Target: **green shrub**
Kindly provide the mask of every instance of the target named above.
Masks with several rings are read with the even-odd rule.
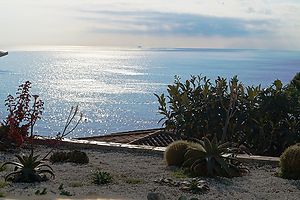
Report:
[[[280,175],[285,178],[294,179],[300,179],[300,144],[298,144],[288,147],[280,157]]]
[[[166,129],[173,131],[180,137],[188,140],[192,138],[202,139],[204,137],[212,138],[216,137],[218,141],[225,142],[227,141],[245,145],[253,154],[278,156],[283,152],[285,148],[300,141],[300,92],[296,91],[298,76],[294,78],[291,84],[284,86],[280,80],[275,80],[272,85],[264,89],[259,86],[246,87],[234,76],[229,82],[224,78],[218,77],[213,83],[208,78],[199,76],[192,76],[190,80],[181,81],[177,76],[173,85],[167,85],[168,96],[156,94],[159,104],[159,113],[163,115],[162,122]]]
[[[110,173],[104,171],[100,171],[98,170],[92,174],[92,182],[95,184],[100,185],[107,184],[112,182],[112,177]]]
[[[188,141],[180,140],[173,142],[170,144],[168,146],[165,151],[164,155],[165,161],[166,161],[168,166],[181,166],[184,161],[184,155],[186,152],[186,151],[190,144]]]
[[[59,151],[57,152],[52,153],[52,154],[49,159],[52,163],[61,162],[70,162],[78,164],[85,164],[89,163],[89,159],[86,153],[81,151],[75,150],[74,151],[68,152]]]

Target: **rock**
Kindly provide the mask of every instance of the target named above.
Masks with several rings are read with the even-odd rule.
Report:
[[[159,193],[155,193],[151,192],[149,194],[148,192],[147,199],[148,200],[166,200],[166,198],[163,194]]]

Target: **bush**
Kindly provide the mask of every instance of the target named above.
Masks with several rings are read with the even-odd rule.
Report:
[[[300,179],[300,144],[298,144],[288,147],[280,157],[280,175],[285,178],[294,179]]]
[[[40,99],[38,95],[31,95],[30,92],[31,84],[28,80],[24,84],[20,85],[17,92],[15,97],[11,95],[8,95],[6,100],[5,106],[7,106],[7,110],[9,113],[6,119],[4,124],[0,124],[0,139],[2,148],[4,147],[8,148],[14,146],[18,147],[22,145],[24,141],[30,132],[30,137],[33,137],[33,128],[37,120],[40,119],[40,115],[42,114],[44,107],[44,102]],[[30,102],[33,102],[31,106]]]
[[[70,162],[78,164],[85,164],[89,163],[89,159],[86,153],[81,151],[75,150],[74,151],[68,152],[64,152],[60,151],[52,153],[52,154],[49,159],[52,163],[61,162]]]
[[[218,77],[213,84],[207,77],[196,76],[192,76],[191,79],[181,82],[180,78],[176,77],[173,85],[168,85],[168,96],[156,94],[159,104],[159,113],[163,115],[162,122],[166,129],[173,131],[181,138],[186,139],[196,138],[200,139],[204,137],[215,138],[222,143],[227,141],[242,144],[247,147],[253,154],[278,156],[283,152],[285,148],[300,141],[300,92],[296,89],[298,77],[295,77],[293,83],[284,86],[280,80],[276,80],[272,85],[264,89],[259,86],[246,87],[234,76],[229,82],[224,78]]]

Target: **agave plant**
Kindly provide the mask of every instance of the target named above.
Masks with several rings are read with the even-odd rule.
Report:
[[[229,142],[225,143],[219,144],[216,139],[210,140],[204,136],[203,140],[199,140],[199,146],[189,147],[185,155],[185,162],[183,163],[183,167],[188,167],[192,173],[202,176],[216,176],[233,177],[242,175],[247,169],[237,160],[234,152],[238,149],[233,147]]]
[[[29,156],[25,156],[16,155],[16,156],[19,161],[20,162],[7,162],[2,165],[1,168],[7,165],[11,165],[15,166],[14,172],[9,173],[5,178],[6,181],[21,182],[39,182],[43,181],[48,180],[48,178],[45,174],[50,174],[50,175],[53,179],[55,176],[53,170],[49,165],[45,164],[44,163],[45,158],[41,159],[38,159],[40,155],[36,155],[35,157],[32,149],[31,152]]]
[[[93,178],[92,176],[92,182],[95,184],[100,185],[107,184],[111,182],[112,182],[113,178],[111,174],[108,172],[98,170],[92,174]]]

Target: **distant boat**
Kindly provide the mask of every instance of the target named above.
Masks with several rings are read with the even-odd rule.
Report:
[[[1,51],[0,49],[0,57],[7,55],[9,53],[6,51]]]

